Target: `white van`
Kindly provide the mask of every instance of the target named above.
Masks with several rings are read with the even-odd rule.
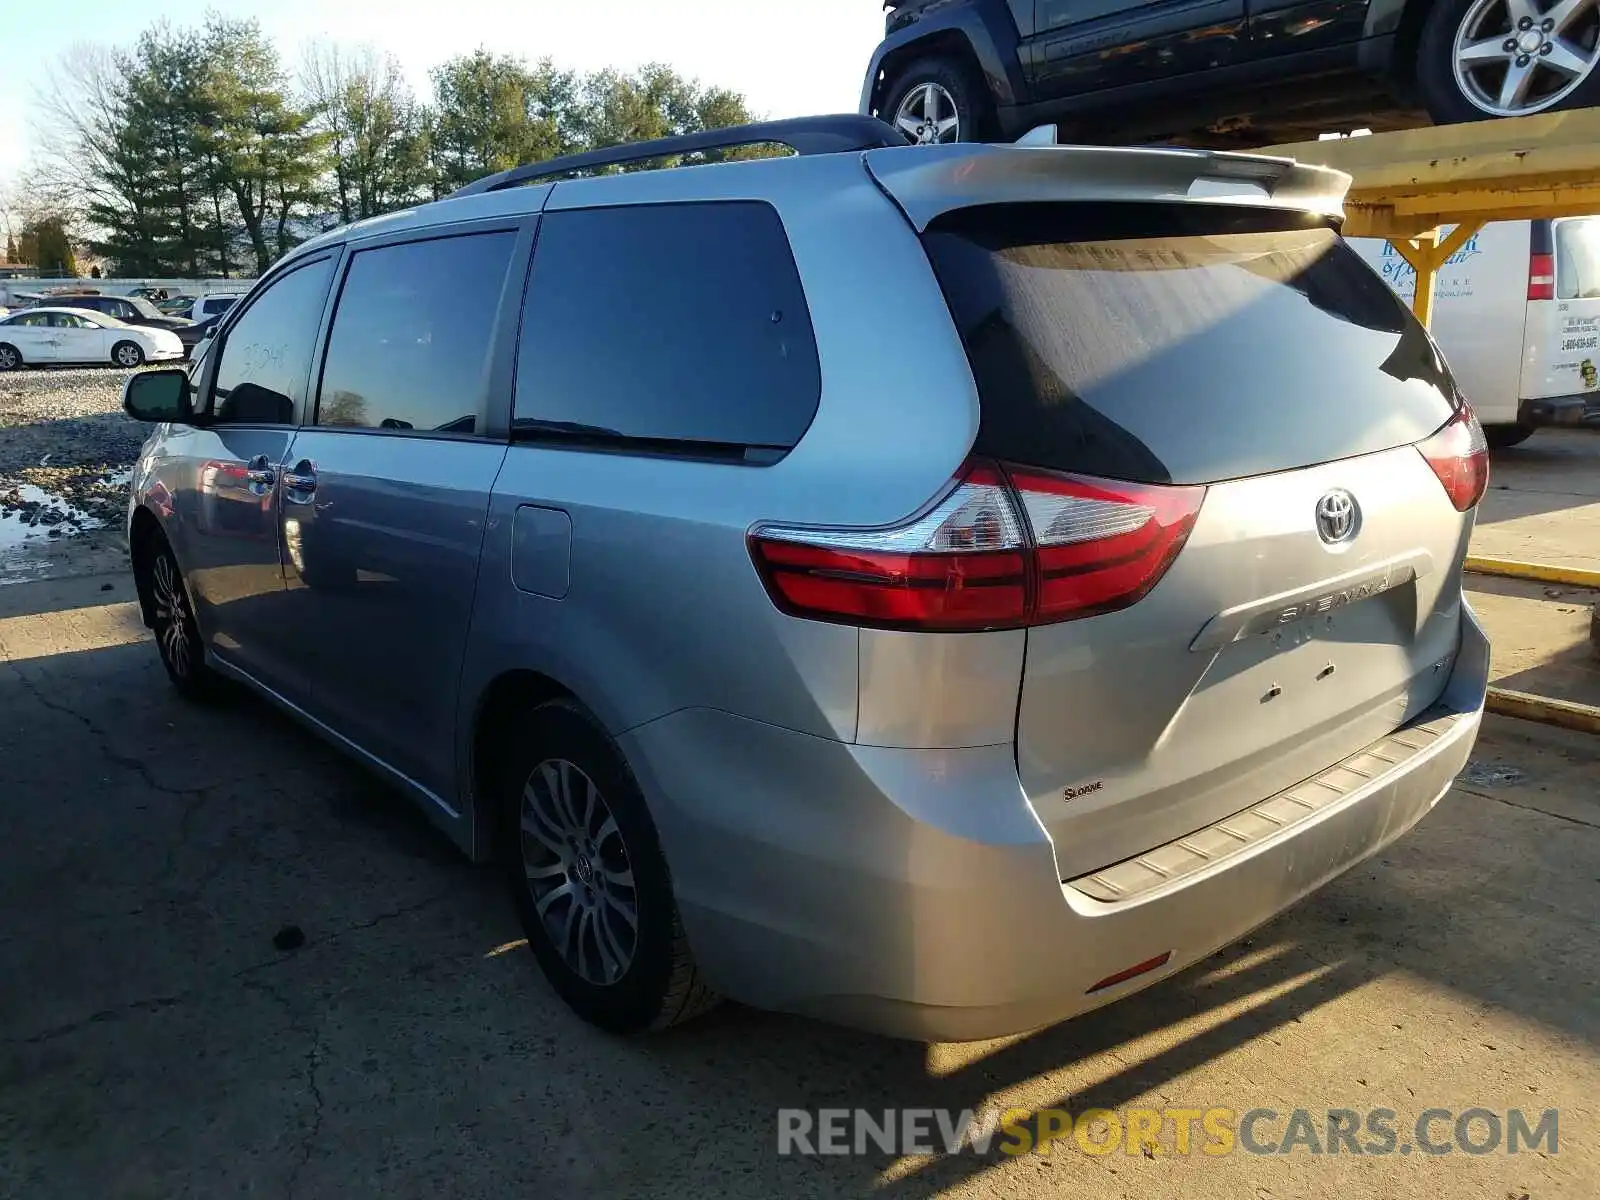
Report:
[[[1491,446],[1514,446],[1543,425],[1600,424],[1600,216],[1503,222],[1487,225],[1441,268],[1437,281],[1432,329],[1461,387],[1483,424]],[[1414,271],[1387,241],[1351,238],[1351,244],[1408,305],[1414,292]]]

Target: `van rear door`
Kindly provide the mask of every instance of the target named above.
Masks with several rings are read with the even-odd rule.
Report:
[[[1600,217],[1578,217],[1534,224],[1549,229],[1549,283],[1530,284],[1521,386],[1523,409],[1533,423],[1600,423]]]

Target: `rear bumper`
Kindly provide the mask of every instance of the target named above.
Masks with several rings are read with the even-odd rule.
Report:
[[[1600,392],[1524,400],[1519,407],[1518,418],[1523,425],[1539,427],[1548,426],[1600,424]]]
[[[1370,768],[1326,802],[1160,883],[1118,891],[1104,881],[1117,867],[1062,884],[1052,843],[1022,794],[1010,745],[958,750],[898,750],[844,745],[705,710],[681,712],[632,731],[621,739],[656,813],[695,956],[713,984],[735,999],[924,1040],[967,1040],[1011,1034],[1077,1015],[1180,971],[1248,932],[1409,830],[1435,805],[1465,763],[1479,728],[1487,681],[1488,644],[1464,606],[1461,650],[1440,702],[1415,723],[1414,747],[1389,769]],[[1164,966],[1117,985],[1095,989],[1100,980],[1164,954]],[[1385,738],[1362,753],[1383,756]],[[1140,857],[1158,862],[1165,846]]]

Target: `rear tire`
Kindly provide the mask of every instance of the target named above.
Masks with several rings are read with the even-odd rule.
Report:
[[[152,532],[134,558],[135,580],[156,641],[162,663],[174,688],[186,699],[205,702],[215,700],[222,691],[222,679],[206,662],[203,643],[195,617],[191,598],[173,552],[163,536]]]
[[[936,56],[915,60],[888,82],[879,116],[914,141],[926,144],[980,141],[991,135],[993,103],[977,72],[960,59],[948,56]]]
[[[128,369],[136,369],[145,362],[145,354],[141,347],[132,341],[123,341],[118,343],[113,347],[111,357],[114,365]]]
[[[1536,430],[1534,426],[1518,423],[1512,424],[1498,424],[1484,426],[1485,439],[1491,449],[1504,449],[1516,446],[1526,441]]]
[[[716,1004],[716,995],[700,980],[677,909],[668,868],[646,802],[621,752],[596,720],[570,699],[536,706],[511,723],[506,768],[499,784],[502,838],[508,882],[529,946],[552,987],[581,1018],[608,1031],[627,1034],[664,1028],[697,1015]]]
[[[25,365],[20,353],[16,348],[6,343],[0,343],[0,371],[19,370]]]
[[[1600,105],[1600,50],[1596,46],[1597,29],[1592,12],[1575,22],[1565,31],[1544,32],[1536,21],[1527,31],[1510,22],[1505,5],[1486,0],[1437,0],[1427,17],[1417,46],[1416,87],[1435,124],[1455,124]],[[1573,77],[1538,64],[1553,60],[1542,51],[1542,44],[1558,46],[1572,63],[1588,65]],[[1504,104],[1501,90],[1510,72],[1531,68],[1527,93]],[[1491,56],[1480,60],[1466,59],[1457,71],[1458,48],[1465,45],[1489,47]],[[1514,46],[1519,35],[1537,33],[1547,38],[1532,54],[1524,54]],[[1502,57],[1492,53],[1496,41],[1502,37],[1515,48]]]

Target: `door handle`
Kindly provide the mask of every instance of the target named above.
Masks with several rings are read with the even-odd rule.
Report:
[[[246,463],[245,475],[250,491],[257,496],[264,495],[276,482],[276,470],[265,454],[256,456]]]
[[[307,504],[313,501],[317,485],[317,474],[315,464],[309,460],[301,459],[292,469],[285,471],[283,477],[284,497],[286,501],[298,504]]]

